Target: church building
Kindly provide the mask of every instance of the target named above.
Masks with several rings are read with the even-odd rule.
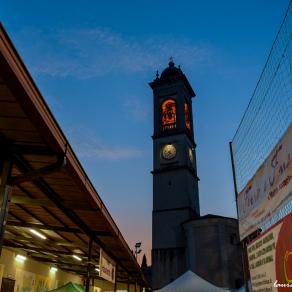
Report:
[[[196,160],[196,145],[193,126],[192,98],[195,97],[195,93],[183,71],[171,60],[168,67],[160,74],[156,73],[156,79],[149,84],[153,91],[154,117],[153,150],[153,203],[152,226],[152,289],[159,289],[170,283],[187,271],[191,270],[210,282],[218,286],[232,288],[239,287],[243,281],[241,256],[240,252],[237,219],[223,217],[214,215],[200,216],[199,196]]]

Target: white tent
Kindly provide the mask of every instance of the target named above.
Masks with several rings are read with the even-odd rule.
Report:
[[[240,288],[235,290],[235,292],[245,292],[246,290],[245,286],[243,286]],[[250,289],[249,291],[251,291]]]
[[[159,290],[154,291],[157,292],[226,292],[230,290],[226,288],[222,288],[218,287],[203,279],[196,274],[191,271],[188,271],[174,281]]]

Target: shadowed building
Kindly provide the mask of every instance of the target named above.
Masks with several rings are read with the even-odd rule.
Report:
[[[238,225],[237,219],[213,215],[206,215],[197,219],[188,221],[183,224],[186,236],[186,251],[188,268],[198,274],[199,276],[220,287],[226,287],[231,289],[240,288],[243,284],[243,280],[242,257],[239,244]]]
[[[154,95],[154,126],[153,145],[154,159],[153,182],[153,221],[152,232],[153,236],[152,249],[152,274],[154,275],[153,282],[154,288],[162,286],[175,279],[179,275],[186,271],[185,242],[185,237],[184,232],[181,226],[183,222],[199,216],[198,179],[196,172],[195,145],[193,132],[191,103],[191,99],[195,94],[187,79],[180,69],[175,67],[173,62],[169,62],[169,67],[162,72],[161,76],[156,78],[150,85],[152,87]],[[158,280],[155,279],[155,275],[160,275]]]
[[[199,222],[203,222],[200,216],[198,182],[196,163],[195,142],[193,128],[192,99],[195,94],[189,82],[180,67],[176,67],[171,59],[168,66],[159,76],[157,72],[156,79],[149,84],[153,90],[154,106],[153,162],[153,203],[152,226],[152,289],[159,289],[174,280],[188,270],[191,270],[205,276],[206,279],[220,286],[231,287],[233,279],[226,275],[226,268],[222,273],[223,277],[211,275],[214,269],[225,265],[226,259],[222,257],[211,267],[204,264],[204,268],[199,268],[200,262],[199,252],[206,252],[203,247],[198,249],[198,240],[209,241],[219,237],[223,239],[209,244],[210,252],[219,256],[222,248],[233,248],[239,254],[239,247],[229,247],[225,240],[229,235],[227,228],[212,228],[214,222],[208,226],[208,217],[202,231]],[[236,219],[226,218],[221,220],[219,225],[233,224],[236,236],[238,236]],[[216,247],[220,242],[223,246]],[[195,236],[199,232],[201,236]]]

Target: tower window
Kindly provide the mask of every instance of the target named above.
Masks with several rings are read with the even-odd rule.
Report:
[[[162,105],[162,130],[165,130],[172,129],[176,128],[176,103],[174,100],[171,99],[165,100]]]
[[[185,125],[188,130],[191,130],[191,124],[190,109],[190,105],[187,103],[184,104],[185,120]]]

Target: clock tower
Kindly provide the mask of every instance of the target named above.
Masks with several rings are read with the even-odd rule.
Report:
[[[167,68],[160,74],[156,73],[156,79],[149,84],[153,91],[154,107],[153,160],[153,203],[152,226],[152,289],[159,289],[174,280],[189,269],[186,252],[187,246],[186,239],[183,228],[182,223],[200,217],[199,205],[198,184],[195,149],[196,145],[194,140],[192,106],[192,98],[196,95],[180,67],[176,67],[172,59]]]

